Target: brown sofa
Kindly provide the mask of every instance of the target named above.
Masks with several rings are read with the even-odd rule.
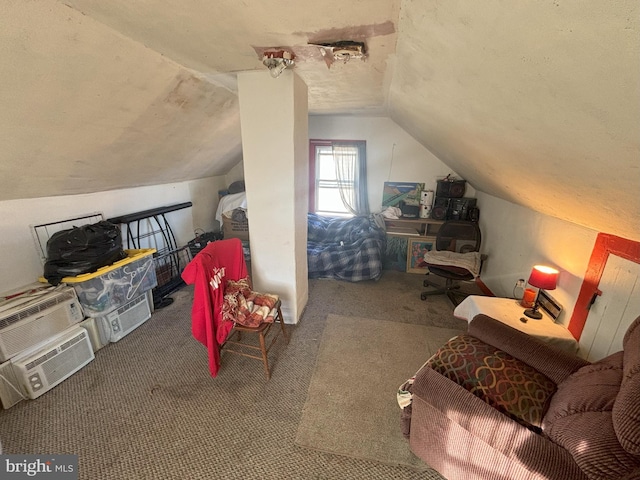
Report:
[[[603,480],[640,478],[640,316],[629,328],[624,339],[624,350],[594,363],[564,353],[487,316],[479,315],[470,323],[468,333],[452,339],[434,355],[405,386],[412,394],[412,403],[403,409],[402,428],[413,452],[448,479],[487,479],[504,480],[527,479],[594,479]]]

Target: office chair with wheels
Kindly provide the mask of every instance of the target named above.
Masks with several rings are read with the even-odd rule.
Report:
[[[424,300],[431,295],[446,294],[455,306],[460,302],[456,295],[461,286],[461,282],[473,280],[479,276],[483,260],[487,257],[479,253],[481,242],[481,232],[477,222],[458,220],[450,220],[443,223],[437,233],[434,251],[427,252],[424,256],[424,262],[428,269],[427,275],[432,275],[444,279],[444,283],[425,279],[423,285],[432,289],[421,292],[421,299]]]

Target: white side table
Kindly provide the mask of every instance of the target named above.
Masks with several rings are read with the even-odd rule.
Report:
[[[506,298],[470,295],[454,309],[454,316],[469,322],[478,314],[484,314],[567,352],[573,354],[577,354],[579,345],[577,341],[565,327],[554,322],[544,311],[540,310],[543,316],[540,320],[529,318],[524,315],[525,308],[521,306],[518,300]],[[527,322],[522,322],[519,318],[525,318]]]

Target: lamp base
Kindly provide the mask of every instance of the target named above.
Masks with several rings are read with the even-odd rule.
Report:
[[[542,319],[542,314],[535,308],[531,309],[524,310],[524,314],[528,317],[534,319],[538,319],[536,320]]]

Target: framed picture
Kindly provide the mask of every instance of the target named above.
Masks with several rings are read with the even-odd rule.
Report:
[[[537,299],[540,306],[544,311],[548,313],[551,318],[556,322],[558,321],[558,318],[563,309],[562,305],[558,303],[555,299],[544,290],[540,289],[538,295]]]
[[[383,260],[383,269],[388,270],[392,270],[405,272],[407,264],[407,256],[408,242],[407,237],[401,236],[397,236],[387,235],[386,250]]]
[[[424,257],[425,253],[435,248],[436,236],[431,237],[425,237],[409,238],[407,252],[407,267],[406,271],[410,273],[418,273],[422,274],[427,271],[427,267],[424,261]]]
[[[384,207],[393,206],[398,206],[403,202],[412,205],[419,205],[420,203],[421,192],[425,187],[425,183],[401,182],[384,182],[382,206]]]

